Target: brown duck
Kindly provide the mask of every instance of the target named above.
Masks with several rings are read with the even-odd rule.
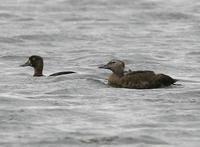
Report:
[[[34,73],[33,77],[34,76],[40,77],[38,76],[43,76],[43,65],[44,67],[43,59],[42,57],[35,55],[31,55],[33,56],[30,56],[28,60],[25,64],[19,66],[22,66],[20,67],[30,66],[34,68]],[[76,73],[72,71],[63,71],[65,72],[60,72],[49,75],[50,76],[57,76],[67,74]]]
[[[152,71],[130,71],[126,73],[125,72],[124,70],[125,66],[124,62],[119,60],[111,60],[110,62],[105,65],[99,67],[99,68],[108,69],[112,71],[113,73],[109,76],[108,80],[108,84],[114,87],[126,88],[139,89],[146,89],[159,88],[169,86],[175,83],[177,80],[174,79],[167,75],[163,74],[156,74]]]

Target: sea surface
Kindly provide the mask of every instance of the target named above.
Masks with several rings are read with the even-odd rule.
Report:
[[[195,0],[0,0],[0,130],[0,147],[127,147],[200,147],[200,0]],[[112,72],[98,68],[99,65],[107,63],[110,59],[120,59],[126,63],[126,69],[139,70],[152,70],[158,73],[165,73],[179,80],[176,85],[170,87],[158,89],[140,90],[117,88],[113,88],[107,85],[106,77]],[[19,67],[32,55],[39,55],[43,57],[45,64],[44,71],[45,77],[33,77],[33,70],[30,66],[25,68]],[[47,77],[52,73],[69,70],[76,71],[75,74],[52,77]]]

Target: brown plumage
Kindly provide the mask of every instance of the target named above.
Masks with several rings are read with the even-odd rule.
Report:
[[[44,67],[43,59],[42,57],[35,55],[31,55],[33,56],[30,56],[28,60],[25,64],[19,66],[22,66],[20,67],[30,66],[34,68],[34,75],[32,76],[38,76],[36,77],[43,76],[43,65]],[[65,74],[67,74],[76,73],[72,71],[63,71],[65,72],[60,72],[49,75],[50,76],[57,76]]]
[[[101,68],[108,69],[112,71],[113,73],[109,76],[108,80],[108,84],[114,87],[126,88],[139,89],[144,89],[159,88],[169,86],[175,83],[177,80],[174,79],[167,75],[161,74],[156,74],[152,71],[131,71],[126,74],[124,71],[125,65],[123,61],[117,60],[111,60],[110,62],[105,65],[98,67]]]

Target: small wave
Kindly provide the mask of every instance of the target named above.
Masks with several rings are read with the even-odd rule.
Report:
[[[187,55],[196,55],[194,56],[199,55],[200,55],[200,51],[193,51],[186,54]]]
[[[154,12],[146,14],[149,15],[155,19],[166,20],[189,20],[193,18],[194,16],[184,13],[176,12]]]
[[[146,9],[154,9],[159,5],[157,3],[153,2],[141,2],[140,5],[141,8]]]
[[[168,143],[157,138],[145,135],[141,136],[140,136],[136,138],[130,137],[123,137],[115,136],[105,137],[93,138],[89,139],[81,140],[81,142],[89,144],[118,144],[116,145],[123,144],[137,144],[141,143],[155,145],[164,145],[168,144]]]
[[[18,59],[25,58],[25,56],[21,56],[13,55],[2,55],[4,56],[0,56],[1,59],[8,60],[14,60]]]
[[[19,38],[14,38],[4,37],[0,37],[0,43],[10,43],[8,44],[15,43],[13,44],[17,43],[21,43],[24,41]]]
[[[22,21],[23,22],[32,21],[36,20],[33,18],[20,18],[15,20],[21,22]]]
[[[99,87],[100,86],[104,86],[108,87],[108,86],[104,79],[91,78],[87,78],[87,81],[91,82],[92,84],[96,84],[94,85]]]
[[[200,81],[198,80],[185,79],[177,79],[178,81],[183,82],[196,83],[200,83]],[[179,85],[181,85],[180,83]],[[175,85],[176,85],[176,84],[175,83]]]
[[[62,20],[65,22],[77,22],[88,21],[92,21],[93,19],[85,17],[87,18],[85,18],[79,17],[81,18],[66,18]]]
[[[7,18],[5,19],[9,18],[13,18],[20,17],[18,15],[7,13],[0,13],[0,18]]]
[[[14,37],[17,39],[23,40],[27,40],[42,41],[54,41],[54,40],[57,35],[53,34],[48,35],[46,34],[33,34],[31,35],[21,35]]]

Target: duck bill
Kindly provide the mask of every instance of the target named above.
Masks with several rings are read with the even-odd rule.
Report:
[[[106,64],[107,65],[103,65],[99,66],[99,68],[104,69],[110,69],[110,67]]]
[[[27,61],[27,62],[19,66],[22,67],[31,66],[30,60]]]

